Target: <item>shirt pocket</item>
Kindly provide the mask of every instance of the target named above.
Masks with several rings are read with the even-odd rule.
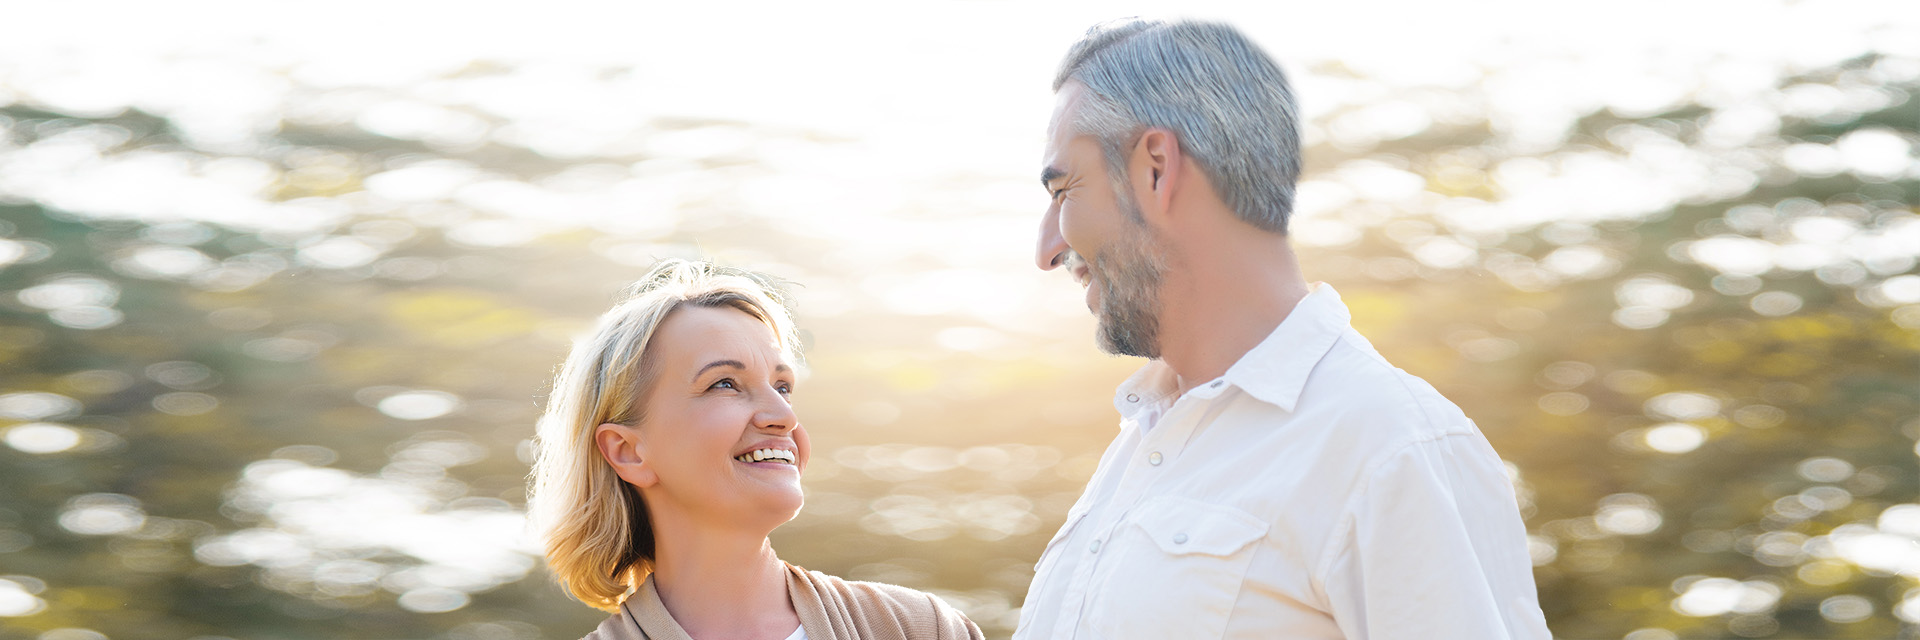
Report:
[[[1056,551],[1059,546],[1066,540],[1074,529],[1087,514],[1088,509],[1076,508],[1069,511],[1064,522],[1047,544],[1035,566],[1036,573]]]
[[[1236,507],[1166,496],[1142,503],[1109,542],[1109,564],[1092,593],[1091,619],[1086,622],[1101,638],[1220,638],[1223,634],[1253,558],[1255,542],[1267,535],[1268,524]]]

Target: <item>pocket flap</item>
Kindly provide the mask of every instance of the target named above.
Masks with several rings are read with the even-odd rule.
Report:
[[[1134,521],[1164,552],[1171,554],[1200,554],[1229,557],[1265,535],[1270,527],[1267,523],[1238,508],[1186,499],[1166,497],[1153,499],[1141,505]]]
[[[1041,555],[1036,561],[1035,567],[1036,571],[1056,546],[1068,536],[1074,528],[1086,515],[1089,510],[1076,505],[1074,509],[1069,511],[1067,518],[1045,546]]]

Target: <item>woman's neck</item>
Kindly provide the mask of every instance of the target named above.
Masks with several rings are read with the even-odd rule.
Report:
[[[662,601],[671,617],[695,640],[717,638],[783,640],[800,624],[788,594],[785,566],[774,553],[764,533],[752,534],[700,526],[682,520],[677,526],[655,520],[656,551],[652,576]]]

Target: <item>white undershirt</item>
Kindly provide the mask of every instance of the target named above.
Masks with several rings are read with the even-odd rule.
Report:
[[[795,631],[784,640],[807,640],[808,637],[803,627],[797,627]]]

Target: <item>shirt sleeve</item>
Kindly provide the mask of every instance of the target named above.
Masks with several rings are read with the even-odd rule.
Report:
[[[1525,536],[1513,490],[1499,458],[1476,431],[1408,444],[1376,466],[1349,505],[1324,560],[1323,585],[1334,620],[1349,640],[1548,640],[1550,636],[1538,603]]]

